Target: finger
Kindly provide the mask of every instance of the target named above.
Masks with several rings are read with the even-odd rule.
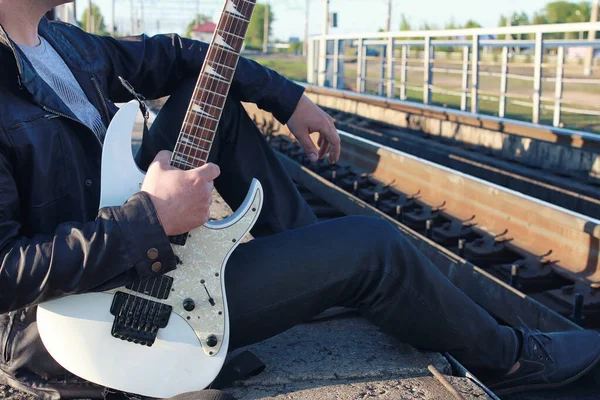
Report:
[[[170,161],[172,156],[172,152],[165,150],[161,150],[156,156],[152,163],[152,164],[156,163],[159,165],[164,169],[170,165]]]
[[[319,150],[319,160],[322,160],[325,156],[326,155],[328,150],[329,150],[330,144],[327,140],[328,139],[324,139],[322,144]]]
[[[341,153],[341,140],[339,134],[337,130],[332,123],[331,126],[328,137],[328,142],[330,143],[331,147],[329,158],[330,163],[335,163],[339,160]]]
[[[210,163],[208,163],[203,166],[196,169],[195,172],[196,173],[202,177],[207,181],[214,181],[220,174],[220,169],[216,164]]]
[[[311,162],[318,162],[318,152],[313,141],[312,140],[308,132],[296,136],[299,142]]]

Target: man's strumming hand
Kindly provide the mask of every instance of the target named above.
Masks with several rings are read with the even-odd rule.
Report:
[[[170,236],[176,236],[193,230],[205,224],[209,218],[212,199],[213,181],[221,174],[218,166],[210,163],[196,169],[185,171],[175,168],[170,165],[171,152],[161,151],[149,167],[148,172],[143,182],[141,190],[149,194],[166,234]]]
[[[305,151],[310,160],[313,162],[323,159],[329,150],[329,160],[332,164],[338,161],[341,153],[341,140],[332,118],[312,102],[307,96],[303,95],[287,124],[288,128],[297,139]],[[319,133],[319,138],[318,143],[319,149],[318,151],[310,136],[313,133]]]

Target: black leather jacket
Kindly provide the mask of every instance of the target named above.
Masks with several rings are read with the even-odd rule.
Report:
[[[119,286],[136,276],[142,279],[153,275],[147,253],[150,248],[158,249],[164,272],[174,266],[174,255],[151,202],[145,194],[136,194],[123,206],[99,210],[101,144],[90,129],[80,122],[41,78],[0,26],[0,314],[0,359],[0,380],[28,390],[43,398],[76,397],[100,397],[101,389],[72,377],[49,356],[39,338],[35,321],[35,304],[65,295]],[[121,40],[91,35],[71,25],[51,22],[43,19],[38,30],[63,58],[107,126],[117,109],[112,102],[130,101],[132,97],[117,78],[122,77],[149,100],[167,95],[185,78],[198,76],[208,45],[174,35],[142,36]],[[241,101],[253,102],[272,113],[283,123],[287,122],[303,93],[303,88],[252,61],[241,58],[230,94]]]

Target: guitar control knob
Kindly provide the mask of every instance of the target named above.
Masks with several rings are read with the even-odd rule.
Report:
[[[212,335],[208,337],[206,343],[209,347],[214,347],[218,344],[218,340],[216,336]]]
[[[192,299],[189,298],[183,301],[183,307],[186,311],[190,312],[194,310],[195,308],[195,303]]]

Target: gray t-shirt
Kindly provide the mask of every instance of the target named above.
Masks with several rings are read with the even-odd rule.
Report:
[[[38,73],[42,78],[56,93],[78,119],[93,130],[100,140],[102,142],[106,133],[106,128],[97,109],[92,105],[64,61],[49,43],[44,38],[40,37],[41,42],[38,46],[32,47],[21,45],[19,46]]]

